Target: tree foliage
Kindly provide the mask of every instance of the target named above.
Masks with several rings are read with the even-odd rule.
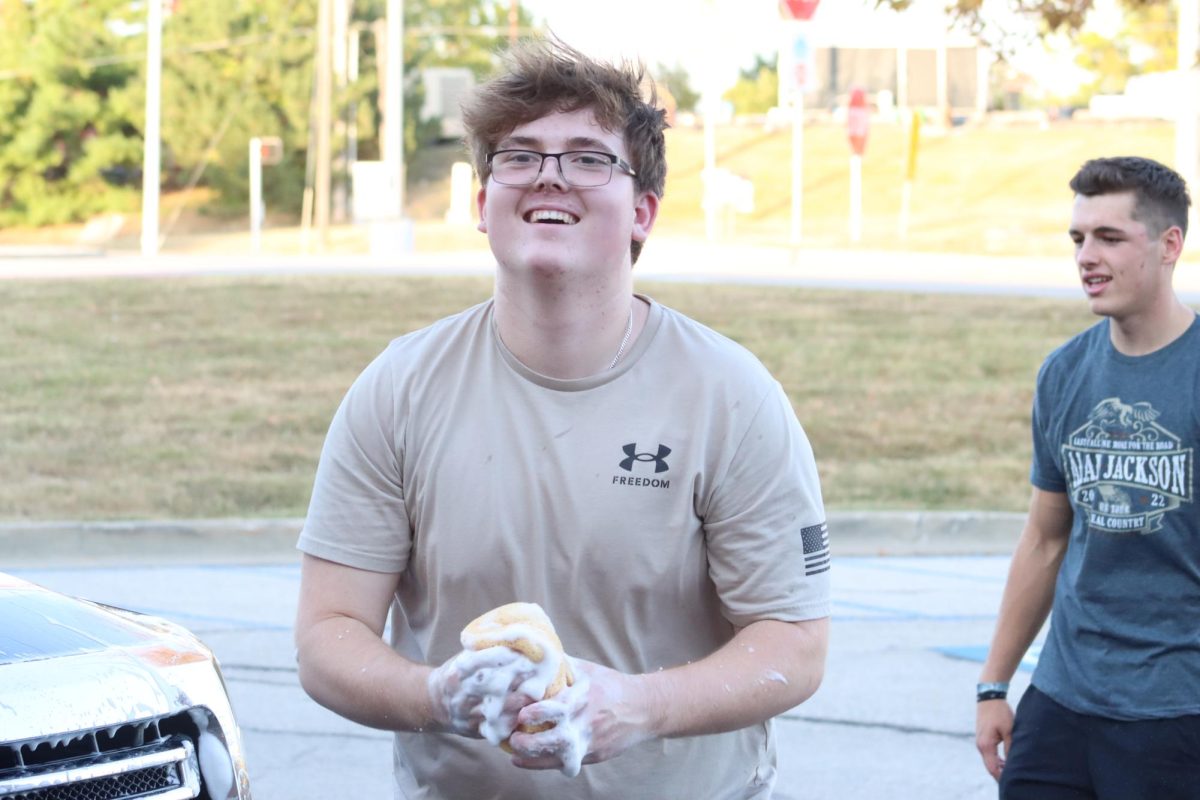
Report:
[[[264,188],[269,206],[296,209],[302,196],[315,48],[315,3],[296,3],[291,0],[180,0],[172,17],[165,22],[163,35],[162,130],[166,184],[176,189],[202,167],[204,183],[216,190],[220,205],[244,209],[248,192],[248,141],[254,136],[279,136],[284,143],[285,163],[270,169]],[[134,82],[139,103],[144,100],[143,82]]]
[[[1130,10],[1126,15],[1121,30],[1113,37],[1102,36],[1093,32],[1082,32],[1076,42],[1078,53],[1076,63],[1093,74],[1096,78],[1084,91],[1089,95],[1099,93],[1110,94],[1123,92],[1128,78],[1136,75],[1171,70],[1177,65],[1177,11],[1175,6],[1158,5]]]
[[[83,4],[70,0],[40,0],[36,3],[0,2],[0,224],[52,224],[127,205],[134,195],[119,184],[140,165],[141,147],[130,117],[129,80],[136,70],[124,56],[131,51],[130,42],[118,33],[130,6],[123,0],[97,0]]]
[[[736,114],[763,114],[778,104],[778,94],[779,88],[777,67],[774,58],[766,58],[758,54],[752,67],[741,70],[737,82],[724,95],[724,99],[730,102]]]
[[[1040,20],[1044,33],[1066,32],[1070,33],[1078,31],[1083,25],[1088,14],[1096,4],[1096,0],[1005,0],[1004,4],[1008,10]],[[989,32],[989,20],[985,8],[985,0],[946,0],[946,8],[978,35]],[[1121,0],[1122,5],[1129,9],[1135,9],[1169,5],[1175,0]],[[887,7],[896,10],[904,10],[912,6],[915,0],[875,0],[876,7]]]
[[[0,0],[0,224],[46,224],[81,219],[104,209],[135,208],[140,191],[145,99],[145,4],[121,0]],[[162,127],[164,183],[168,189],[185,185],[194,175],[217,192],[219,206],[240,210],[247,205],[248,141],[253,136],[278,136],[284,141],[285,163],[270,168],[263,182],[269,206],[297,210],[301,202],[312,135],[317,2],[290,0],[172,0],[163,28]],[[422,97],[419,70],[434,65],[466,66],[479,76],[489,71],[507,40],[510,3],[493,0],[405,0],[405,144],[409,155],[438,133],[437,122],[419,119]],[[351,0],[350,25],[361,46],[359,79],[339,87],[335,115],[355,114],[362,158],[379,157],[379,37],[382,33],[387,0]],[[527,31],[531,20],[522,12],[517,24]]]
[[[671,67],[661,64],[654,71],[654,75],[658,83],[664,86],[674,100],[676,110],[683,112],[694,112],[700,99],[700,93],[692,87],[689,74],[685,68],[679,63]]]

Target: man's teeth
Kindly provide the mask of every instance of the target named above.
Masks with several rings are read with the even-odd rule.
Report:
[[[534,222],[548,222],[572,225],[578,223],[578,218],[564,211],[550,210],[536,210],[530,213],[529,221]]]
[[[1085,280],[1086,284],[1093,285],[1106,282],[1111,279],[1105,277],[1092,277]]]

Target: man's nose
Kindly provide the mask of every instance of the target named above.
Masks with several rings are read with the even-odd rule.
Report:
[[[1096,263],[1098,250],[1095,241],[1092,237],[1086,237],[1077,244],[1076,249],[1075,260],[1078,265],[1088,265]]]
[[[539,186],[543,186],[551,184],[556,184],[560,186],[564,186],[568,185],[562,171],[561,156],[555,155],[545,155],[540,166],[538,175],[535,184]],[[546,166],[553,160],[555,168],[548,171]]]

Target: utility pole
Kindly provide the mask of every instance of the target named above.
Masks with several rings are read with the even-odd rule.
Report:
[[[318,250],[324,250],[327,245],[330,220],[332,143],[331,138],[332,116],[332,38],[333,0],[319,0],[317,27],[317,109],[316,162],[314,196],[314,214],[318,237]]]
[[[1177,52],[1177,65],[1182,92],[1178,99],[1175,144],[1176,168],[1189,186],[1194,197],[1200,189],[1200,147],[1198,133],[1200,125],[1200,100],[1196,95],[1200,90],[1200,72],[1197,68],[1197,52],[1200,48],[1200,0],[1179,0]],[[1194,205],[1192,211],[1194,221],[1197,211]]]
[[[340,145],[335,153],[332,180],[332,219],[334,223],[344,223],[347,218],[348,189],[347,180],[350,167],[346,147],[348,121],[341,106],[348,83],[349,65],[349,29],[351,9],[351,0],[334,0],[333,15],[332,51],[334,82],[336,91],[335,104],[340,107],[334,117],[334,146]]]
[[[386,14],[387,33],[384,130],[383,154],[393,201],[392,212],[386,216],[397,221],[403,218],[405,189],[404,180],[404,135],[403,64],[403,0],[387,0]]]
[[[515,45],[518,39],[519,33],[519,14],[520,4],[519,0],[510,0],[510,5],[508,14],[509,34],[509,41],[510,45]]]
[[[162,28],[163,13],[162,0],[151,0],[147,5],[147,78],[145,105],[143,183],[140,253],[148,258],[157,255],[159,247],[159,217],[161,146],[160,120],[161,114]]]

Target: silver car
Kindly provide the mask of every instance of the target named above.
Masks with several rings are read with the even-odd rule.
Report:
[[[161,619],[71,598],[0,572],[0,800],[121,800],[125,798],[243,800],[251,797],[241,738],[217,662],[211,651],[186,629]]]

